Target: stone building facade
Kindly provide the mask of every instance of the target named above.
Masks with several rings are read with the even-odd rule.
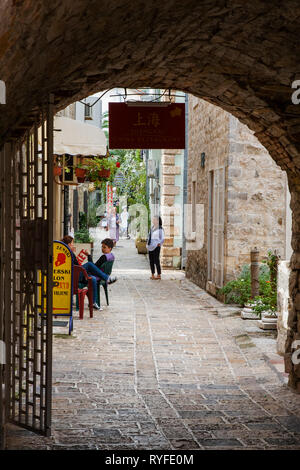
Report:
[[[286,175],[277,165],[250,130],[229,113],[203,100],[190,95],[189,102],[189,157],[188,180],[188,202],[191,206],[191,213],[196,217],[203,213],[203,223],[199,224],[193,235],[188,239],[186,272],[188,277],[200,286],[215,295],[217,288],[221,287],[227,282],[237,277],[244,265],[250,263],[250,250],[256,246],[260,253],[260,258],[266,256],[269,249],[276,250],[282,259],[289,259],[291,255],[290,236],[291,238],[289,198]],[[199,237],[203,241],[199,247]]]
[[[160,214],[162,218],[165,235],[165,241],[161,253],[161,263],[164,268],[181,268],[182,243],[183,245],[182,230],[183,198],[183,182],[184,164],[183,151],[179,149],[166,149],[162,150],[149,150],[148,168],[150,168],[148,174],[153,175],[154,168],[155,177],[149,178],[149,199],[151,215]]]

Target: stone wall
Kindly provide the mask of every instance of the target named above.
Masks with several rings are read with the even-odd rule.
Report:
[[[188,204],[191,204],[191,190],[193,178],[196,186],[196,204],[204,204],[204,226],[198,228],[205,233],[196,233],[196,237],[195,241],[189,241],[187,251],[186,274],[190,279],[204,289],[206,289],[208,264],[207,256],[208,234],[208,175],[210,170],[214,170],[223,166],[229,151],[228,135],[229,131],[229,114],[221,109],[191,95],[189,95],[189,136],[188,159]],[[203,248],[197,250],[197,238],[203,238],[204,235],[204,241]],[[205,152],[205,167],[201,169],[201,153]]]
[[[224,283],[235,278],[240,272],[243,265],[250,263],[250,250],[256,246],[260,252],[260,258],[266,256],[269,249],[276,250],[283,259],[285,255],[286,175],[276,164],[265,149],[249,129],[230,114],[202,100],[191,96],[189,108],[189,159],[188,182],[188,202],[191,203],[191,186],[194,178],[197,187],[197,204],[204,204],[204,244],[202,249],[194,250],[190,242],[187,260],[186,275],[203,288],[207,288],[208,274],[208,185],[209,171],[225,167],[225,206],[224,229]],[[205,152],[205,167],[201,169],[201,155]]]
[[[176,175],[180,175],[182,171],[181,167],[175,164],[176,156],[182,151],[169,149],[169,150],[162,150],[161,169],[162,176],[161,193],[161,212],[165,234],[165,241],[162,250],[161,262],[163,267],[179,267],[173,261],[181,257],[181,248],[174,245],[174,238],[181,236],[180,227],[175,222],[175,218],[181,211],[181,207],[175,204],[175,200],[176,196],[182,194],[182,187],[175,185],[175,179]]]
[[[0,114],[0,145],[12,138],[22,135],[35,121],[42,100],[47,100],[50,92],[54,95],[54,103],[57,110],[92,93],[118,86],[130,88],[145,87],[178,89],[206,99],[231,113],[254,131],[255,135],[282,169],[287,170],[292,197],[291,205],[294,210],[292,271],[293,279],[291,300],[299,297],[298,275],[300,254],[300,144],[299,121],[300,106],[292,103],[292,81],[299,79],[299,2],[292,0],[272,4],[256,0],[249,2],[231,1],[211,2],[168,0],[159,3],[140,0],[134,2],[119,0],[104,3],[97,1],[89,2],[69,0],[47,2],[40,0],[8,0],[0,3],[0,60],[1,80],[6,81],[7,101],[4,112]],[[300,334],[296,320],[298,308],[292,306],[290,320],[293,325],[293,335]],[[296,372],[293,368],[291,380],[297,382]]]
[[[290,187],[291,191],[291,207],[293,214],[293,224],[292,243],[293,253],[290,262],[290,267],[289,290],[290,296],[288,321],[287,325],[288,327],[286,344],[285,345],[285,370],[289,375],[289,385],[298,392],[300,393],[300,364],[293,360],[293,352],[299,349],[300,343],[300,222],[300,179],[298,182],[296,177]]]
[[[237,276],[243,265],[250,263],[250,252],[252,248],[257,247],[260,253],[260,258],[266,256],[269,249],[278,253],[283,260],[285,256],[285,238],[286,228],[285,223],[286,201],[286,175],[277,165],[266,150],[248,128],[230,114],[229,121],[229,153],[227,163],[227,218],[225,251],[226,255],[226,281],[233,279]]]
[[[278,331],[277,340],[277,352],[282,355],[284,354],[285,350],[285,345],[287,337],[288,321],[289,295],[289,276],[290,274],[289,261],[279,261],[278,265],[277,288],[277,308],[278,316],[277,327]]]

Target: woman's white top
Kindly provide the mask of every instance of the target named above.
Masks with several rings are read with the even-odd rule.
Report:
[[[148,241],[146,246],[148,251],[152,251],[160,244],[161,246],[164,242],[164,232],[163,228],[153,228],[152,226],[151,231],[151,241],[149,245],[148,243]]]

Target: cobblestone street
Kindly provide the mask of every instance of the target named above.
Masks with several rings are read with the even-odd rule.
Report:
[[[86,307],[84,320],[80,321],[76,311],[72,337],[54,333],[52,437],[45,438],[12,426],[8,432],[8,449],[181,449],[300,449],[300,397],[286,388],[287,376],[283,372],[283,359],[276,354],[275,333],[262,331],[250,320],[242,320],[234,310],[228,308],[186,279],[182,271],[163,271],[162,281],[151,281],[147,257],[137,254],[133,240],[120,240],[115,252],[116,259],[114,271],[119,280],[109,288],[110,306],[106,306],[103,289],[101,295],[102,312],[95,311],[91,320]],[[96,254],[100,253],[97,243]]]

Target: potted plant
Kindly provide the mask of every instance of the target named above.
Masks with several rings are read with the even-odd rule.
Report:
[[[106,169],[104,168],[98,171],[98,176],[101,178],[108,179],[110,176],[111,171],[110,169]]]
[[[142,238],[139,236],[138,236],[135,241],[136,249],[137,247],[138,254],[147,254],[147,249],[146,247],[147,243],[147,239],[143,238]]]
[[[54,155],[54,159],[53,174],[54,178],[56,176],[60,176],[62,175],[63,165],[63,161],[61,156],[59,155]]]
[[[54,165],[53,170],[53,176],[61,176],[62,172],[62,167],[57,165]]]
[[[77,178],[78,183],[82,183],[86,180],[86,176],[88,171],[88,169],[86,165],[81,165],[79,164],[75,169],[75,174]]]
[[[113,181],[114,176],[117,169],[116,163],[114,159],[110,158],[97,158],[92,159],[89,165],[88,169],[87,180],[94,182],[96,186],[101,185],[101,182],[109,180]]]

